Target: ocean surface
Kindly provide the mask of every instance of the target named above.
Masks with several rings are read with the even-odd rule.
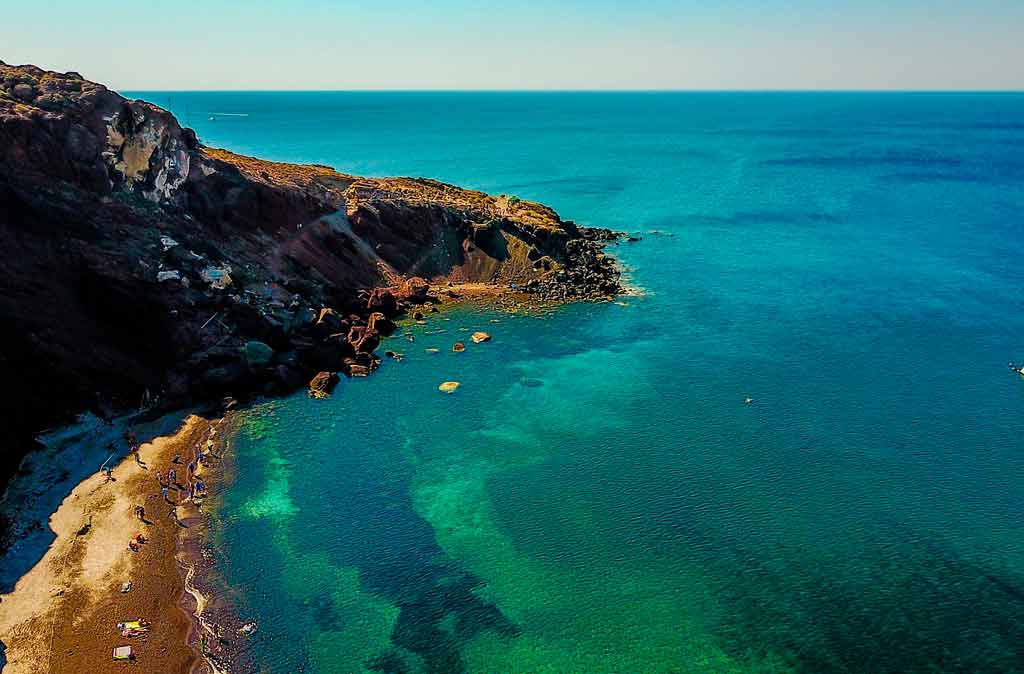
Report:
[[[1006,367],[1024,353],[1024,95],[858,94],[149,93],[133,94],[170,108],[208,144],[277,160],[324,163],[357,174],[423,176],[549,203],[569,220],[636,233],[643,241],[613,247],[642,296],[531,317],[462,310],[408,327],[381,347],[406,353],[369,379],[344,381],[329,401],[296,396],[261,403],[248,415],[233,445],[238,462],[216,534],[223,568],[244,616],[259,623],[250,654],[269,672],[551,674],[1024,672],[1024,379]],[[453,354],[451,344],[482,328],[494,339]],[[437,392],[445,379],[462,382],[454,396]]]

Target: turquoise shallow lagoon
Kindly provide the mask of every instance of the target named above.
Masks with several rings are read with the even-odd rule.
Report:
[[[550,203],[568,219],[640,233],[644,240],[613,249],[645,294],[618,304],[571,305],[551,315],[527,317],[462,310],[436,317],[381,347],[406,353],[369,379],[344,381],[329,401],[298,396],[262,403],[249,414],[234,443],[237,465],[217,533],[225,576],[237,587],[241,612],[259,623],[251,653],[273,672],[591,673],[778,672],[1024,672],[1024,381],[1005,365],[1024,356],[1024,270],[1019,249],[1024,225],[1024,95],[868,94],[527,94],[146,93],[195,126],[204,142],[274,159],[326,163],[357,174],[426,176]],[[451,354],[451,343],[481,328],[494,340]],[[452,378],[463,384],[453,396],[440,394],[436,385]]]

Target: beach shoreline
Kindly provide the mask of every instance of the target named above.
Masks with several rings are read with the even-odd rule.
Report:
[[[229,487],[233,457],[231,441],[250,403],[205,417],[192,412],[169,433],[140,444],[137,462],[130,452],[112,468],[109,481],[102,471],[91,473],[75,486],[48,520],[56,537],[36,564],[20,578],[10,593],[0,597],[0,641],[6,648],[5,674],[37,674],[120,671],[124,664],[112,659],[113,647],[132,645],[136,661],[172,674],[222,674],[248,670],[246,640],[259,626],[244,621],[231,601],[231,588],[219,574],[211,535],[218,507]],[[454,283],[436,287],[436,303],[426,303],[402,321],[428,322],[458,307],[536,315],[548,314],[568,302],[541,298],[531,293],[487,283]],[[150,632],[140,638],[121,638],[116,623],[138,618],[151,622]],[[165,502],[156,476],[175,468],[183,488],[170,490],[175,507]],[[204,481],[206,498],[195,500],[185,498],[192,479]],[[128,540],[137,532],[148,537],[140,552],[129,551]],[[148,523],[138,522],[131,513],[138,503],[144,506]],[[118,587],[130,579],[132,591],[122,594]],[[86,562],[102,551],[103,561]],[[189,468],[201,453],[205,460]],[[49,625],[54,637],[44,638]],[[54,625],[74,627],[62,631]]]
[[[192,502],[185,511],[183,520],[188,526],[180,532],[177,549],[177,559],[181,572],[181,609],[190,617],[190,627],[183,643],[198,655],[190,670],[190,674],[222,674],[250,670],[244,639],[258,628],[257,624],[243,621],[231,600],[231,588],[219,575],[212,537],[214,522],[226,491],[230,486],[231,467],[234,459],[230,443],[245,412],[231,411],[215,422],[200,441],[200,448],[212,455],[196,473],[205,483],[207,496],[198,507]]]
[[[76,485],[48,522],[56,537],[37,564],[18,580],[12,592],[3,596],[0,605],[0,640],[5,646],[5,674],[122,671],[123,663],[113,659],[114,647],[131,646],[134,660],[150,670],[184,674],[197,669],[203,659],[197,650],[187,647],[195,627],[185,600],[186,543],[200,535],[199,514],[191,503],[184,507],[187,465],[202,442],[221,422],[192,414],[175,433],[140,445],[137,458],[129,454],[110,470],[109,476],[100,470]],[[171,488],[166,502],[156,476],[173,468],[179,471],[183,489]],[[131,637],[122,636],[117,623],[134,620],[148,622],[148,631]],[[141,533],[146,540],[133,552],[128,542]],[[141,518],[136,508],[145,508]],[[201,466],[196,475],[207,473]]]

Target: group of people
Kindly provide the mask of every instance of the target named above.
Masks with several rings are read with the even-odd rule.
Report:
[[[162,496],[166,502],[172,505],[178,504],[170,498],[170,491],[173,487],[177,491],[186,491],[185,500],[191,500],[195,502],[207,495],[205,484],[195,473],[199,461],[203,458],[201,454],[197,461],[190,462],[186,467],[187,473],[186,484],[181,484],[176,468],[172,467],[165,474],[159,471],[157,473],[157,479],[161,489]],[[173,464],[181,465],[181,456],[177,456],[172,460]]]
[[[183,465],[181,455],[176,455],[172,460],[172,466],[165,472],[157,471],[156,476],[164,501],[172,506],[170,516],[180,526],[187,526],[177,517],[177,506],[183,501],[171,499],[171,489],[185,492],[185,500],[190,500],[198,506],[207,494],[206,484],[196,474],[197,467],[203,463],[212,452],[213,440],[209,440],[205,451],[201,450],[193,461],[189,462],[185,468],[184,485],[179,479],[177,466]],[[131,429],[125,432],[125,438],[129,445],[129,451],[141,467],[147,468],[139,455],[139,444],[135,434]],[[129,541],[129,549],[133,552],[139,552],[146,539],[142,534],[138,534]],[[140,521],[146,524],[151,524],[146,518],[145,507],[137,504],[134,508],[134,515]]]

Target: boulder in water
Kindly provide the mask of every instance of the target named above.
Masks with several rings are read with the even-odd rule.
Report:
[[[492,340],[490,334],[482,331],[477,331],[472,334],[471,338],[473,342],[478,344],[484,342]]]
[[[461,342],[456,342],[453,346],[452,351],[458,353],[464,352],[466,348],[465,343]]]
[[[309,383],[309,396],[316,398],[324,398],[328,396],[339,381],[339,377],[336,373],[323,371],[314,376]]]
[[[450,394],[455,392],[459,387],[460,383],[456,381],[447,381],[440,384],[438,388],[439,391]]]

